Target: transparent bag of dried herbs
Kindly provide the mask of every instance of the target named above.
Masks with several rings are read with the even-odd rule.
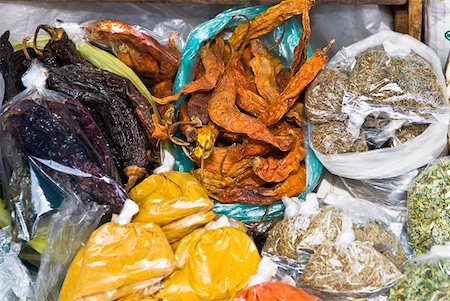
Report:
[[[450,157],[443,157],[433,162],[416,178],[408,192],[408,213],[407,230],[409,243],[418,254],[426,253],[433,245],[445,244],[450,242]]]
[[[332,295],[347,296],[380,294],[401,275],[398,269],[413,253],[408,247],[403,227],[405,221],[406,211],[401,209],[395,210],[363,200],[340,195],[329,194],[320,202],[315,194],[309,194],[305,201],[293,198],[283,200],[287,209],[284,219],[274,226],[270,232],[263,250],[263,255],[268,256],[290,274],[296,278],[301,284]],[[349,244],[336,244],[342,236],[351,231],[353,239]],[[344,227],[346,223],[350,225],[350,231]],[[360,274],[353,269],[360,269]],[[375,271],[372,275],[369,271]]]
[[[319,159],[329,171],[336,175],[351,179],[364,180],[394,178],[421,167],[437,157],[445,150],[449,119],[449,110],[444,78],[440,62],[433,50],[411,37],[389,31],[383,31],[343,49],[337,53],[327,66],[310,86],[305,96],[305,108],[309,123],[309,131],[314,151]]]
[[[405,301],[409,300],[420,301],[442,301],[450,299],[450,244],[445,245],[437,245],[432,247],[429,253],[421,255],[406,263],[402,269],[404,276],[390,291],[389,296],[389,301]]]

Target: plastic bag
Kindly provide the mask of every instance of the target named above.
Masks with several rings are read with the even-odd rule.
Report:
[[[414,181],[408,192],[408,213],[407,230],[409,238],[408,241],[415,251],[419,254],[427,252],[433,245],[444,244],[450,241],[450,221],[449,217],[450,211],[450,157],[445,157],[432,162]]]
[[[193,29],[187,40],[183,50],[181,64],[174,85],[174,91],[177,92],[194,77],[195,69],[199,60],[200,47],[208,40],[214,37],[225,28],[229,28],[243,22],[243,18],[234,18],[235,15],[244,15],[251,20],[259,14],[267,9],[269,6],[254,6],[252,7],[243,7],[228,9],[209,21],[205,22]],[[251,222],[260,221],[264,215],[266,219],[271,219],[282,215],[284,207],[280,201],[269,206],[269,210],[266,215],[266,206],[247,204],[242,203],[236,204],[223,204],[216,201],[214,211],[218,214],[225,214],[246,222]],[[282,41],[274,51],[286,61],[290,61],[293,55],[293,50],[297,44],[301,34],[300,25],[296,19],[292,18],[286,22],[286,31]],[[322,166],[313,153],[305,138],[305,162],[307,170],[307,184],[302,196],[314,189],[320,178],[323,170]],[[194,166],[179,148],[176,153],[177,160],[182,164],[177,168],[182,171],[188,171]],[[284,25],[280,25],[270,34],[266,38],[272,42],[276,41],[282,34]],[[182,97],[175,103],[179,106],[186,97]],[[311,49],[308,47],[308,54],[311,55]]]
[[[67,199],[54,215],[50,217],[49,225],[46,234],[47,239],[46,243],[47,247],[42,254],[38,273],[35,286],[35,296],[36,300],[58,300],[59,293],[61,288],[64,277],[70,264],[77,252],[87,240],[89,236],[99,224],[100,220],[106,211],[106,206],[99,205],[95,203],[83,203],[76,199]]]
[[[318,158],[331,173],[350,179],[380,179],[397,177],[420,167],[439,156],[446,148],[446,138],[449,116],[447,106],[447,96],[444,90],[444,80],[440,63],[434,52],[426,46],[411,37],[388,31],[383,31],[341,50],[329,63],[329,68],[319,76],[308,91],[305,103],[307,116],[315,122],[334,121],[308,127],[314,144],[313,149]],[[332,82],[330,86],[323,84],[318,86],[321,80],[328,81],[327,72],[332,76],[335,68],[342,69],[341,75],[345,80],[344,94],[338,84],[339,77],[328,76]],[[400,144],[391,148],[368,150],[374,147],[379,147],[393,137],[399,138]],[[340,113],[335,112],[337,107],[341,107]],[[339,131],[338,136],[329,134]],[[430,125],[418,127],[417,124]],[[325,104],[320,105],[320,98]],[[351,151],[359,153],[344,153]],[[362,129],[369,129],[365,133]]]
[[[177,268],[173,253],[161,229],[155,224],[134,223],[123,225],[114,222],[110,222],[100,227],[92,233],[85,247],[78,252],[67,273],[61,292],[59,300],[73,300],[95,298],[95,300],[114,300],[147,289],[148,294],[152,294],[160,288],[159,284],[161,280],[171,274]]]
[[[447,300],[450,295],[450,244],[444,245],[436,245],[432,247],[429,253],[421,255],[407,262],[402,269],[405,276],[390,290],[389,301],[398,301],[409,300],[426,301],[430,300],[441,301]]]
[[[181,240],[175,254],[180,269],[164,281],[164,288],[157,294],[157,298],[173,300],[217,300],[230,299],[247,284],[250,277],[255,274],[260,260],[258,251],[252,240],[243,231],[227,226],[220,226],[215,229],[208,229],[202,228],[193,232]]]
[[[363,242],[355,241],[351,243],[337,244],[326,244],[318,247],[308,263],[303,274],[299,280],[303,286],[307,287],[321,297],[328,298],[338,295],[341,299],[354,300],[385,292],[402,277],[402,273],[397,269],[395,265],[380,253],[375,250],[369,242]]]
[[[146,223],[151,222],[163,226],[168,224],[174,221],[192,214],[211,209],[214,205],[209,199],[207,193],[195,177],[187,173],[174,171],[164,173],[151,175],[145,179],[130,191],[130,198],[136,202],[140,207],[140,211],[134,218],[133,222],[142,222]]]
[[[306,264],[318,247],[335,242],[344,232],[344,223],[345,219],[350,219],[350,228],[354,233],[356,241],[369,242],[378,251],[397,266],[401,266],[411,253],[407,246],[405,235],[402,230],[406,212],[393,210],[375,205],[365,200],[356,199],[346,196],[328,193],[320,205],[315,194],[308,194],[305,202],[294,198],[283,200],[287,206],[285,218],[270,231],[262,254],[269,257],[293,277],[298,278],[299,273],[303,272]]]
[[[169,243],[173,243],[181,239],[190,233],[194,230],[204,225],[214,219],[215,214],[212,210],[203,212],[195,213],[180,219],[172,222],[162,227],[162,231],[163,231]]]
[[[424,40],[426,44],[436,51],[437,54],[441,61],[442,66],[444,67],[449,57],[450,47],[450,2],[448,1],[427,0],[424,4]]]
[[[10,233],[10,227],[0,229],[0,300],[10,301],[8,300],[17,300],[24,301],[32,297],[33,293],[32,288],[32,281],[29,273],[18,257],[20,250],[20,245],[13,242]]]
[[[45,89],[46,70],[35,63],[23,77],[23,82],[27,89],[12,100],[1,111],[1,146],[2,160],[1,165],[3,194],[8,196],[7,202],[11,213],[14,236],[27,241],[32,238],[40,217],[60,206],[65,197],[72,196],[84,202],[93,201],[108,205],[113,212],[118,212],[127,197],[126,192],[116,181],[118,174],[107,144],[86,108],[74,99],[67,99],[62,95]]]

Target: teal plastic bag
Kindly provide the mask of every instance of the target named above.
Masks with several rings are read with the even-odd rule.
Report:
[[[214,18],[199,25],[189,35],[181,56],[181,63],[175,80],[174,87],[175,92],[179,91],[182,87],[193,79],[197,65],[199,61],[199,55],[201,47],[209,40],[213,38],[226,27],[231,28],[236,26],[241,23],[245,22],[245,19],[236,15],[245,15],[251,20],[271,6],[241,6],[234,8],[228,9]],[[226,204],[215,202],[214,211],[218,214],[222,214],[236,218],[244,222],[256,222],[261,220],[266,212],[266,206],[242,203]],[[295,18],[291,18],[286,23],[285,33],[282,41],[274,51],[281,58],[286,67],[289,65],[293,57],[293,51],[298,42],[301,35],[301,25]],[[298,197],[303,197],[317,186],[323,171],[323,167],[309,146],[307,139],[305,138],[305,162],[307,170],[307,183],[305,191]],[[175,151],[176,163],[176,168],[181,171],[190,171],[195,165],[185,155],[178,146]],[[280,25],[270,33],[261,38],[266,45],[273,45],[282,35],[284,25]],[[281,201],[270,205],[267,213],[264,219],[271,219],[283,215],[284,211],[284,206]],[[186,97],[182,97],[176,101],[177,109]],[[308,57],[312,56],[312,50],[308,44]],[[304,138],[309,136],[305,133]]]

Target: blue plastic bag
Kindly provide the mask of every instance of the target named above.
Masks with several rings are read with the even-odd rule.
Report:
[[[243,6],[229,9],[218,15],[214,18],[199,25],[189,35],[185,46],[181,55],[181,63],[174,84],[174,91],[177,92],[185,85],[193,79],[199,59],[200,49],[208,40],[212,39],[225,28],[231,28],[236,26],[241,23],[246,22],[244,18],[237,17],[233,18],[233,16],[240,15],[246,15],[249,19],[253,19],[271,6]],[[222,214],[236,218],[244,222],[256,222],[262,219],[266,211],[266,205],[259,205],[242,203],[226,204],[215,201],[214,211],[218,214]],[[298,42],[301,35],[301,25],[295,18],[291,18],[286,23],[285,33],[282,41],[274,51],[282,60],[285,65],[289,65],[293,57],[293,51]],[[320,180],[323,171],[323,167],[312,151],[306,138],[309,136],[305,134],[305,161],[307,172],[307,181],[305,191],[298,197],[303,197],[314,189]],[[178,146],[175,151],[176,163],[176,168],[181,171],[190,171],[195,165],[184,154]],[[270,205],[265,218],[270,219],[283,215],[284,211],[284,206],[281,201]],[[281,37],[284,25],[280,25],[271,32],[261,38],[263,42],[267,42],[267,45],[271,45]],[[175,102],[178,109],[186,97],[184,96]],[[312,50],[308,44],[308,57],[312,56]]]

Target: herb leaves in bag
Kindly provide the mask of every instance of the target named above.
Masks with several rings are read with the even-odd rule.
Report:
[[[407,230],[409,237],[409,241],[414,250],[419,254],[427,252],[431,246],[443,244],[450,241],[450,158],[446,157],[437,160],[426,168],[414,182],[408,193],[408,215]]]

